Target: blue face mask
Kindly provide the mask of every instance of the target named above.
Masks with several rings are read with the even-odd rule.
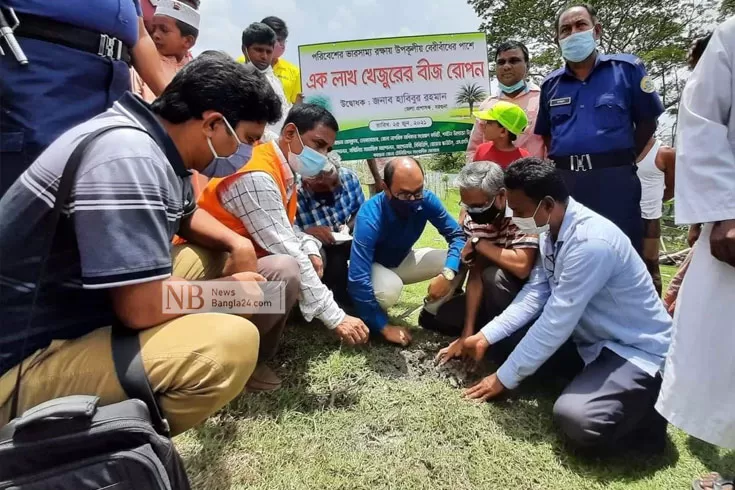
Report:
[[[499,87],[502,92],[508,94],[517,92],[524,88],[526,84],[525,80],[521,80],[514,85],[508,86],[498,82]]]
[[[562,55],[567,61],[574,62],[580,62],[588,58],[596,48],[596,41],[594,37],[594,28],[589,30],[573,34],[560,41],[560,44]]]
[[[297,155],[291,151],[288,157],[288,161],[293,171],[304,177],[313,177],[319,174],[323,169],[327,163],[327,157],[313,149],[303,144],[303,142],[297,130],[297,135],[302,145],[303,149],[301,153]]]
[[[201,173],[207,177],[224,177],[233,174],[245,165],[250,159],[252,155],[253,149],[252,145],[241,143],[230,123],[223,117],[224,124],[238,145],[234,153],[227,157],[223,157],[219,156],[214,148],[211,138],[207,137],[207,142],[214,158],[206,168]]]
[[[417,213],[422,209],[423,203],[423,199],[406,200],[402,200],[395,198],[391,198],[389,202],[398,217],[406,219]]]
[[[236,152],[228,157],[216,157],[201,173],[207,177],[211,178],[215,178],[225,177],[235,173],[248,163],[252,156],[253,150],[253,146],[245,143],[240,143]]]

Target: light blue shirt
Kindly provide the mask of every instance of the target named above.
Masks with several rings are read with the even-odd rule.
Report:
[[[525,378],[533,373],[561,347],[571,336],[584,362],[589,365],[606,347],[652,376],[661,369],[670,344],[672,322],[655,290],[652,280],[642,260],[622,231],[611,222],[570,198],[556,244],[549,233],[541,234],[539,257],[528,282],[507,309],[482,329],[482,333],[491,345],[499,342],[538,317],[528,332],[496,374],[505,388],[514,389]]]

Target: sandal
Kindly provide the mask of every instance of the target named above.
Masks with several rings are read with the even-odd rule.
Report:
[[[732,480],[727,480],[722,477],[719,473],[714,472],[709,475],[709,479],[713,481],[712,487],[707,487],[703,486],[703,479],[695,479],[692,484],[692,490],[706,490],[710,488],[713,490],[725,490],[724,486],[730,485],[731,489],[735,489],[735,485]]]

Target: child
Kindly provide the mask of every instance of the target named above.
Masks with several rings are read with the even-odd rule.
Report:
[[[513,143],[524,130],[528,124],[527,114],[520,107],[512,103],[504,101],[498,101],[488,110],[473,113],[483,126],[485,143],[477,147],[473,161],[488,161],[498,163],[504,170],[513,162],[521,158],[529,156],[529,152],[525,149],[515,147]]]
[[[176,73],[192,59],[190,49],[195,45],[198,34],[200,16],[196,9],[199,0],[159,0],[154,14],[150,21],[150,35],[158,50],[163,68],[171,80]],[[152,102],[156,96],[142,80],[134,70],[132,76],[132,91],[148,102]]]

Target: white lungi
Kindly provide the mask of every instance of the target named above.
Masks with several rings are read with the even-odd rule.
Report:
[[[696,437],[710,443],[729,448],[735,448],[735,268],[714,258],[711,254],[709,241],[712,225],[708,224],[703,229],[677,301],[672,342],[665,366],[663,384],[656,408],[669,422]]]

